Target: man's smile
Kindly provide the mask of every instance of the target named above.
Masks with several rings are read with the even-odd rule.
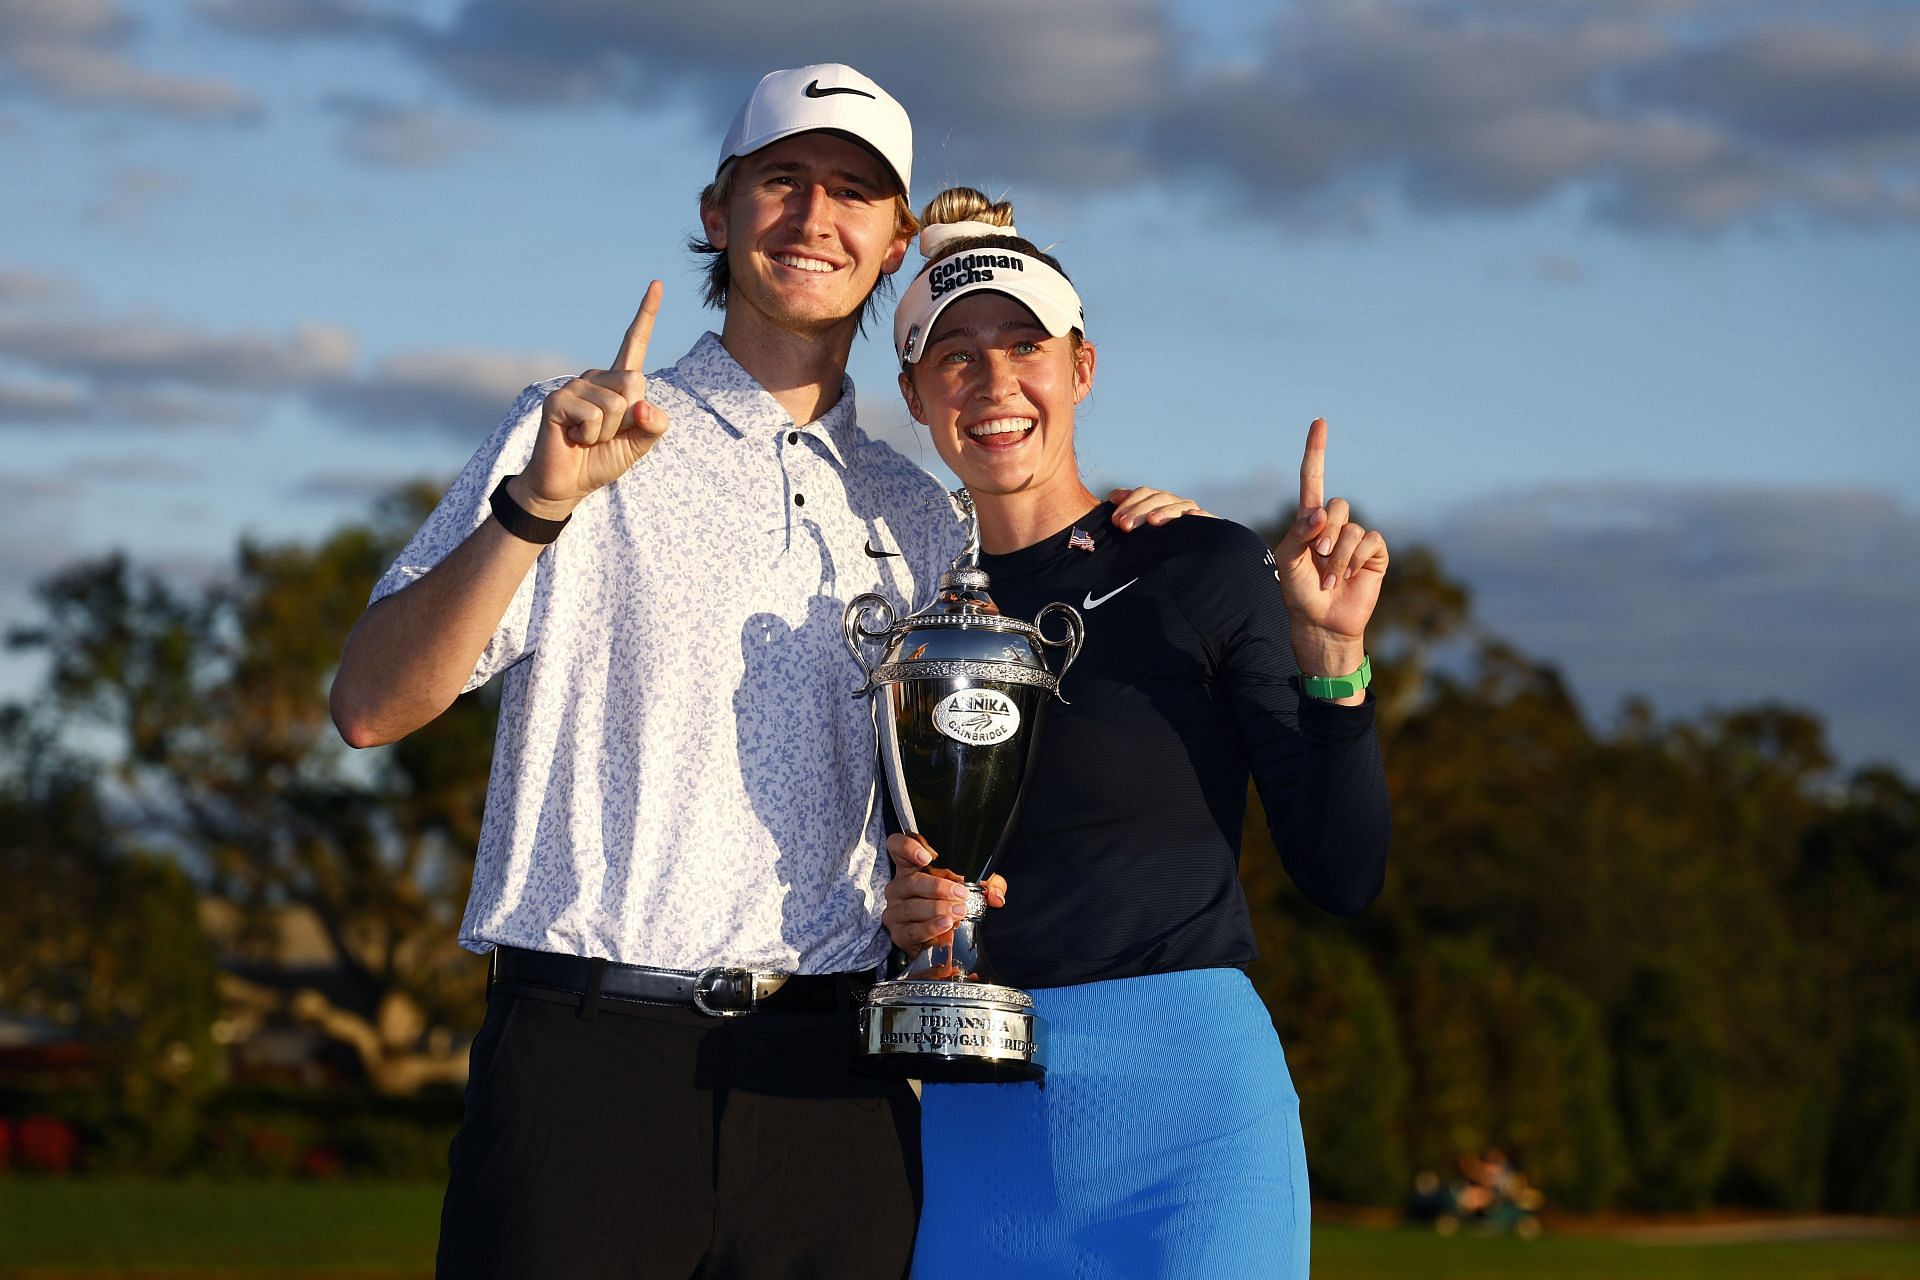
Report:
[[[771,256],[773,261],[783,266],[802,271],[814,273],[829,273],[837,269],[835,264],[821,259],[790,253],[776,253]]]

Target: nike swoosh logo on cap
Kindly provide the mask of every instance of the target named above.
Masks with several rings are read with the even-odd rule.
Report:
[[[1109,601],[1139,580],[1136,578],[1096,598],[1089,591],[1083,598],[1083,608],[1090,610],[1096,608]]]
[[[876,559],[888,557],[899,557],[902,553],[895,551],[876,550],[869,538],[864,549],[867,556]]]
[[[842,87],[822,88],[817,79],[810,82],[803,91],[804,96],[811,98],[821,98],[838,94],[848,94],[868,97],[873,100],[875,95],[853,87]]]

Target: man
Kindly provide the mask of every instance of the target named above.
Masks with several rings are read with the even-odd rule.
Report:
[[[868,77],[825,63],[766,75],[735,119],[699,211],[724,326],[651,380],[641,372],[662,286],[652,283],[611,367],[529,387],[382,580],[347,644],[331,698],[336,724],[355,747],[394,741],[438,715],[460,692],[507,673],[486,811],[461,944],[494,955],[487,1019],[473,1046],[466,1119],[453,1147],[438,1262],[443,1276],[901,1275],[913,1241],[920,1172],[915,1100],[905,1088],[850,1073],[850,1015],[887,946],[877,925],[887,873],[874,777],[872,727],[840,629],[845,600],[877,590],[904,612],[924,596],[957,543],[954,516],[940,485],[917,466],[858,431],[846,361],[875,288],[900,265],[916,227],[907,202],[912,147],[907,113]]]

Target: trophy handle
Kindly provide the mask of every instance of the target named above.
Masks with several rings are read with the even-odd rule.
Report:
[[[1078,611],[1064,602],[1054,602],[1043,607],[1035,617],[1034,624],[1044,645],[1054,648],[1065,648],[1067,652],[1054,688],[1054,696],[1064,704],[1069,703],[1060,690],[1067,672],[1080,651],[1084,640],[1084,623]],[[1063,618],[1067,631],[1065,639],[1055,640],[1044,634],[1044,621],[1056,612]]]
[[[871,683],[872,669],[860,651],[861,640],[878,641],[886,639],[895,621],[895,612],[891,602],[881,595],[869,592],[857,596],[849,602],[843,614],[843,635],[849,651],[863,674],[862,686],[851,695],[857,698],[867,693]],[[863,623],[864,616],[870,610],[884,619],[878,630],[870,630]]]

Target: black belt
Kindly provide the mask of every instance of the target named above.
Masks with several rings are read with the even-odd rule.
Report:
[[[818,1012],[849,1008],[863,998],[874,977],[867,973],[801,975],[723,967],[686,971],[648,967],[498,945],[493,952],[489,986],[507,993],[579,1004],[586,1017],[601,1007],[617,1010],[619,1003],[688,1007],[715,1018],[740,1016],[758,1009]]]

